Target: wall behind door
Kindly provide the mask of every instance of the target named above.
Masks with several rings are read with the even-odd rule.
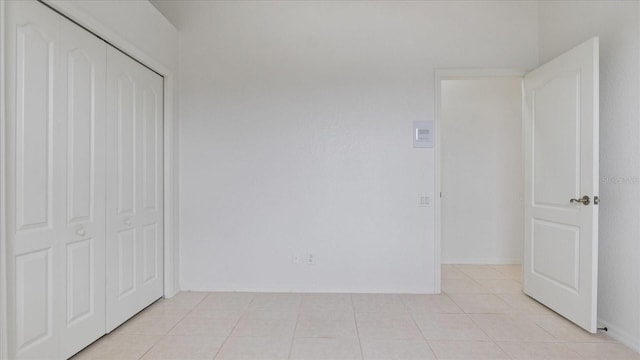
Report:
[[[441,80],[441,176],[443,196],[441,206],[442,222],[441,259],[443,263],[456,264],[506,264],[522,262],[523,229],[522,126],[522,77],[488,77],[448,80]]]
[[[181,243],[181,283],[185,290],[233,290],[427,292],[434,291],[434,208],[417,206],[419,194],[434,196],[433,150],[412,148],[412,121],[434,119],[434,69],[447,67],[532,68],[537,64],[537,6],[535,2],[261,2],[159,2],[155,3],[180,29]],[[316,265],[304,264],[307,252],[314,253]],[[299,264],[293,262],[294,254],[302,257]]]

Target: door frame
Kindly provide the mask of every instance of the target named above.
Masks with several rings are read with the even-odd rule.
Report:
[[[441,84],[443,80],[457,80],[485,78],[520,77],[523,81],[526,70],[514,69],[485,69],[436,69],[434,78],[435,82],[434,100],[435,118],[435,136],[434,155],[435,159],[434,174],[435,180],[434,205],[435,209],[434,230],[434,262],[435,266],[434,277],[434,293],[441,293],[441,240],[442,242],[441,231],[442,222],[441,213],[441,193],[442,189],[441,168],[441,156],[442,152],[441,143],[441,102],[442,98],[441,94],[442,88]]]
[[[0,359],[8,359],[8,345],[7,308],[7,276],[6,235],[6,181],[6,141],[6,135],[5,130],[6,126],[5,115],[6,110],[5,101],[5,41],[6,31],[5,26],[6,22],[5,15],[5,1],[0,1],[0,31],[0,325],[0,355]]]
[[[175,99],[176,75],[173,71],[132,43],[121,36],[113,29],[98,21],[70,0],[37,0],[67,17],[164,77],[163,131],[164,151],[163,155],[164,171],[164,227],[163,231],[164,265],[164,297],[169,298],[179,292],[178,273],[178,235],[179,215],[177,209],[179,192],[177,170],[178,158],[177,135],[174,103]],[[5,2],[0,0],[0,18],[2,25],[0,29],[0,110],[0,159],[0,230],[0,289],[0,337],[0,359],[8,359],[7,296],[7,278],[8,274],[6,253],[7,237],[5,222],[6,218],[6,179],[7,175],[6,162],[7,150],[6,145],[5,80],[5,57],[6,15]]]

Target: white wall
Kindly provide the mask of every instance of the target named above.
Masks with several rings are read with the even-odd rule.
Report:
[[[157,5],[180,30],[181,254],[181,283],[184,290],[220,290],[392,292],[432,292],[434,288],[434,208],[418,208],[418,195],[434,195],[433,150],[412,148],[412,121],[434,119],[434,69],[447,67],[532,68],[537,64],[537,6],[536,2],[194,2],[161,2]],[[312,251],[318,262],[314,265],[304,265],[304,255]],[[302,256],[301,264],[293,264],[293,255]]]
[[[593,36],[600,36],[600,186],[599,276],[598,317],[611,333],[636,349],[640,351],[640,222],[640,190],[639,186],[640,166],[640,151],[638,140],[640,133],[639,112],[640,94],[640,15],[639,3],[635,1],[564,1],[540,2],[539,13],[539,48],[541,64]]]
[[[178,33],[174,26],[147,0],[129,1],[95,0],[90,1],[82,0],[44,0],[53,6],[63,11],[67,9],[83,12],[85,16],[91,17],[103,27],[118,34],[121,39],[136,47],[166,67],[172,70],[178,70]],[[127,45],[121,43],[116,45],[121,48]],[[87,23],[81,19],[75,18],[81,23]],[[100,29],[93,29],[99,33]],[[73,13],[68,14],[73,18]]]
[[[523,234],[522,123],[522,77],[478,77],[470,78],[447,79],[441,81],[440,130],[442,201],[441,255],[442,263],[457,264],[518,264],[522,262]]]

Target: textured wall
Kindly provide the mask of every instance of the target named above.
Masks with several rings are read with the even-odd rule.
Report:
[[[92,17],[103,27],[117,33],[123,40],[136,47],[152,58],[173,71],[178,69],[178,33],[174,26],[148,1],[136,1],[116,2],[109,0],[94,0],[90,1],[78,0],[46,0],[55,7],[59,4],[70,3],[72,7]],[[94,29],[99,33],[101,29]],[[122,43],[117,46],[124,46]]]
[[[434,291],[434,208],[417,207],[419,194],[433,195],[433,150],[412,148],[412,121],[434,119],[434,68],[533,68],[537,62],[537,3],[527,2],[242,2],[156,2],[180,30],[181,256],[181,286],[188,290],[254,290],[424,292]],[[308,251],[316,256],[316,265],[303,264]],[[292,262],[295,255],[302,257],[299,265]]]
[[[640,37],[639,2],[631,1],[542,1],[539,10],[539,51],[541,64],[593,36],[600,36],[600,190],[599,267],[598,317],[622,340],[640,350],[640,230],[639,226],[640,210],[640,151],[638,139],[640,134],[639,111],[640,87]]]

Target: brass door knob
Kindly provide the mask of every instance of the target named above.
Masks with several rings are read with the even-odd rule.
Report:
[[[589,196],[586,196],[586,195],[579,199],[573,199],[575,198],[570,199],[570,203],[581,203],[584,205],[588,205],[590,204],[590,200]]]

